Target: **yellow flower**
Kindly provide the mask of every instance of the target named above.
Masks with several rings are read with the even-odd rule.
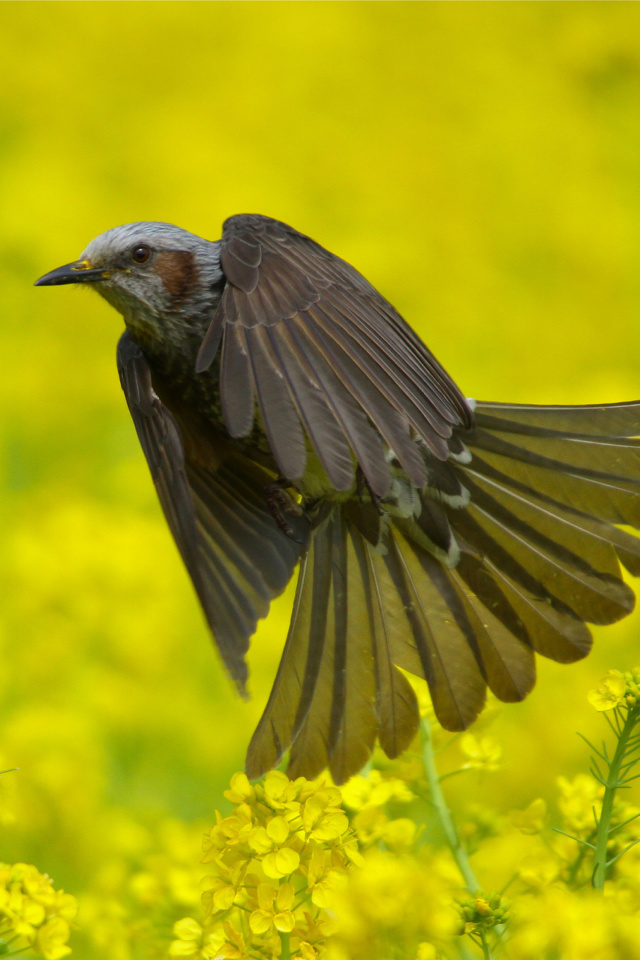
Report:
[[[377,807],[366,807],[353,818],[353,826],[356,831],[360,843],[367,846],[378,840],[383,834],[385,828],[388,822],[388,817]]]
[[[309,942],[301,941],[298,946],[297,952],[293,958],[293,960],[316,960],[318,954],[314,947]]]
[[[459,925],[452,905],[453,891],[449,877],[442,874],[438,857],[427,857],[424,861],[375,850],[365,853],[365,866],[342,877],[333,897],[333,908],[336,918],[336,931],[328,946],[328,957],[358,960],[390,956],[415,957],[422,943],[444,944],[451,939]]]
[[[598,687],[587,694],[587,698],[590,704],[598,711],[604,711],[616,708],[623,702],[627,684],[624,676],[620,671],[614,670],[610,670],[602,679]]]
[[[255,798],[255,791],[247,777],[243,772],[238,772],[232,776],[230,783],[230,789],[224,792],[224,797],[234,804],[241,804],[245,802],[251,803]]]
[[[302,814],[303,829],[313,840],[324,841],[336,839],[346,832],[349,826],[348,819],[340,807],[341,797],[340,791],[335,787],[318,791],[305,802]]]
[[[416,960],[437,960],[437,952],[435,947],[433,944],[426,942],[419,943]]]
[[[205,916],[207,920],[211,914],[228,910],[233,905],[242,886],[242,869],[229,871],[220,866],[220,872],[224,875],[204,877],[200,884],[203,891],[201,900],[205,911]]]
[[[407,818],[398,818],[387,823],[382,831],[382,838],[387,847],[394,851],[407,850],[412,846],[415,840],[417,828],[415,822]]]
[[[223,926],[226,938],[216,956],[216,960],[244,960],[244,958],[250,956],[250,946],[241,932],[231,923],[226,920]]]
[[[24,950],[27,944],[48,960],[58,960],[71,952],[67,944],[70,935],[69,920],[75,916],[77,905],[75,898],[61,891],[56,891],[50,878],[31,865],[23,863],[10,864],[0,864],[0,921],[4,934],[11,933],[14,947],[19,951]]]
[[[597,816],[601,806],[603,788],[593,778],[585,774],[579,774],[570,780],[563,776],[556,778],[560,793],[558,805],[563,817],[563,825],[567,832],[576,834],[589,833],[594,830],[594,809]]]
[[[263,787],[265,800],[272,809],[276,810],[297,809],[298,794],[308,782],[301,778],[296,781],[292,781],[283,773],[279,771],[271,771],[265,776]]]
[[[298,867],[300,863],[300,857],[298,853],[289,847],[284,847],[272,853],[268,854],[263,858],[262,863],[263,870],[267,877],[274,879],[282,878],[294,872]]]
[[[541,797],[533,801],[525,810],[511,810],[509,813],[509,818],[513,826],[524,834],[529,835],[540,833],[545,826],[547,810],[546,802]]]
[[[184,918],[174,924],[173,931],[177,939],[170,944],[168,953],[171,957],[178,956],[193,956],[200,952],[200,944],[203,933],[203,929],[197,921],[191,918]]]
[[[300,778],[292,782],[280,771],[273,771],[252,786],[243,775],[235,774],[226,797],[236,803],[229,817],[217,817],[217,823],[204,838],[205,860],[213,866],[213,873],[201,882],[205,922],[204,934],[200,935],[197,927],[184,927],[188,935],[173,940],[172,949],[176,956],[214,957],[218,960],[236,960],[248,956],[269,960],[280,953],[280,935],[289,935],[290,955],[305,960],[314,960],[335,922],[328,913],[336,883],[360,858],[357,841],[341,805],[341,790],[321,780],[313,782]],[[222,923],[223,937],[214,955],[206,944],[211,926]],[[410,831],[402,823],[390,832],[390,841],[404,844]]]
[[[320,881],[314,885],[311,898],[314,905],[324,909],[331,909],[333,902],[333,896],[343,874],[338,871],[329,870],[325,876]]]
[[[640,917],[622,915],[617,902],[601,895],[587,887],[578,894],[555,885],[547,887],[539,896],[524,896],[514,900],[509,942],[509,957],[513,960],[537,960],[541,958],[558,957],[580,960],[636,960],[640,957]]]
[[[547,853],[544,853],[537,857],[527,857],[520,864],[518,871],[519,878],[528,886],[534,888],[541,888],[547,886],[558,878],[561,866],[560,861]]]
[[[471,933],[481,930],[487,930],[497,925],[506,923],[509,918],[509,910],[510,902],[503,898],[497,892],[486,896],[479,892],[474,898],[462,901],[458,904],[464,924],[464,933]]]
[[[496,741],[488,737],[478,739],[475,735],[468,733],[461,738],[460,745],[461,752],[469,759],[463,765],[462,769],[475,769],[489,771],[494,771],[500,768],[499,760],[502,754],[502,748]]]
[[[70,934],[69,925],[62,917],[53,917],[38,929],[35,945],[45,960],[58,960],[72,952],[66,944]]]
[[[253,828],[252,811],[249,805],[244,803],[236,807],[235,814],[226,818],[219,818],[217,823],[203,839],[203,855],[202,862],[208,862],[216,858],[220,852],[230,846],[243,844],[247,839]]]
[[[371,807],[383,807],[388,801],[401,802],[409,802],[414,799],[414,795],[408,788],[405,782],[396,777],[383,778],[379,770],[372,770],[366,777],[358,775],[353,777],[341,788],[343,804],[352,810],[360,810]]]
[[[295,896],[295,889],[291,883],[281,883],[277,890],[271,885],[264,883],[258,885],[257,894],[259,908],[250,914],[249,923],[252,931],[261,936],[275,928],[278,932],[289,933],[295,928],[295,917],[291,910]]]

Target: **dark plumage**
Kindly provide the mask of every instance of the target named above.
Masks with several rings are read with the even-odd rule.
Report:
[[[633,610],[634,594],[621,578],[620,564],[640,575],[640,540],[616,525],[640,528],[640,403],[579,407],[548,407],[470,402],[394,309],[355,269],[297,231],[265,216],[241,215],[226,221],[221,241],[212,243],[167,224],[139,223],[113,229],[92,242],[79,261],[45,275],[38,284],[89,282],[123,314],[127,328],[117,348],[121,381],[164,511],[226,666],[242,693],[246,682],[245,654],[257,623],[301,563],[291,625],[273,690],[248,750],[247,773],[257,778],[290,751],[289,775],[315,777],[326,765],[340,783],[364,765],[377,738],[390,758],[407,748],[419,725],[415,694],[399,667],[427,679],[439,721],[450,730],[465,729],[481,711],[487,686],[504,701],[522,700],[535,683],[535,652],[565,663],[586,656],[592,640],[585,623],[610,624]]]

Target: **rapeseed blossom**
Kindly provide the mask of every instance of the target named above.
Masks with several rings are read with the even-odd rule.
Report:
[[[537,798],[530,803],[525,810],[512,810],[509,814],[509,818],[512,825],[525,834],[533,835],[541,832],[547,821],[547,805],[543,798]]]
[[[605,711],[618,708],[632,710],[640,705],[640,668],[635,668],[625,672],[617,670],[609,670],[599,683],[598,687],[588,693],[587,697],[592,706],[599,711]]]
[[[29,949],[46,960],[59,960],[72,951],[67,944],[70,934],[70,925],[77,913],[77,902],[75,897],[55,888],[50,878],[31,865],[23,863],[8,864],[0,862],[0,955],[9,956]]]
[[[512,903],[513,921],[510,930],[508,953],[510,960],[536,960],[566,957],[572,960],[638,960],[640,956],[640,915],[621,913],[615,902],[587,889],[576,893],[560,885],[550,885],[537,897],[520,897]]]
[[[509,910],[510,902],[502,897],[499,893],[495,892],[486,896],[479,894],[473,898],[460,901],[459,908],[463,923],[465,933],[477,933],[482,930],[487,931],[496,926],[506,923],[509,918]]]
[[[188,917],[174,927],[176,938],[169,947],[170,956],[218,957],[222,960],[238,960],[246,955],[268,958],[279,955],[285,939],[292,956],[315,958],[318,945],[331,933],[334,923],[329,907],[338,884],[350,865],[362,862],[356,836],[341,805],[341,790],[324,780],[311,782],[301,778],[291,782],[282,772],[272,771],[260,782],[252,785],[243,773],[234,774],[226,798],[235,805],[231,816],[218,816],[216,825],[204,836],[203,862],[212,866],[214,871],[202,880],[203,925]]]
[[[373,957],[413,958],[421,954],[429,956],[426,945],[430,946],[432,956],[448,945],[460,929],[460,918],[455,908],[454,894],[459,878],[449,858],[435,855],[405,856],[379,850],[370,850],[365,855],[363,866],[342,880],[336,915],[335,930],[326,947],[326,960],[368,960]]]
[[[627,685],[624,675],[620,671],[614,670],[610,670],[602,679],[598,687],[588,693],[588,700],[595,709],[599,711],[603,711],[614,709],[623,704]]]
[[[479,880],[484,878],[487,854],[503,872],[500,881],[510,894],[471,889],[451,849],[435,838],[424,770],[417,754],[390,762],[376,754],[373,768],[338,789],[326,775],[312,782],[273,771],[254,784],[242,772],[234,775],[225,796],[232,809],[204,833],[202,867],[195,862],[194,834],[176,822],[164,824],[155,839],[126,823],[119,824],[121,859],[105,865],[103,897],[82,897],[82,920],[89,925],[95,946],[114,960],[189,957],[201,960],[357,960],[380,956],[393,960],[447,960],[458,956],[461,940],[463,956],[516,960],[546,960],[565,955],[574,960],[640,960],[640,854],[633,844],[640,837],[639,810],[624,796],[616,797],[610,812],[611,834],[606,855],[617,863],[603,894],[586,890],[591,870],[589,849],[602,808],[604,786],[588,774],[557,778],[557,805],[560,821],[541,797],[507,813],[472,803],[462,812],[460,835],[478,860]],[[33,867],[0,865],[0,904],[4,904],[5,934],[48,960],[64,958],[76,904]],[[478,757],[484,770],[492,773],[499,755],[497,743],[463,745],[453,736],[464,757]],[[588,921],[596,925],[592,937],[583,932]],[[478,767],[473,764],[459,771],[465,777]],[[175,916],[182,905],[189,908],[189,915]],[[125,849],[131,861],[127,869],[121,857]],[[634,695],[629,684],[623,696]],[[549,828],[559,822],[559,834]]]
[[[489,737],[477,737],[470,732],[461,737],[460,748],[466,760],[461,769],[469,770],[493,771],[498,769],[502,753],[502,749],[499,743]]]

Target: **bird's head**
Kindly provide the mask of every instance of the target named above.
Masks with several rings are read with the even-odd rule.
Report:
[[[36,286],[82,283],[92,286],[124,316],[126,322],[134,325],[173,321],[181,316],[195,318],[209,313],[222,277],[219,255],[219,243],[206,240],[174,225],[158,222],[138,222],[113,228],[93,239],[78,260],[53,270],[36,281]]]

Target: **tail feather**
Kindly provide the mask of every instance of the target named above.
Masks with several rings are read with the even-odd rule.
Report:
[[[556,499],[517,481],[492,467],[475,454],[472,463],[465,468],[465,473],[484,489],[491,492],[504,504],[514,504],[529,512],[533,509],[534,523],[540,524],[540,529],[550,530],[550,537],[559,537],[569,541],[575,552],[584,555],[585,544],[579,547],[580,540],[586,535],[614,549],[618,557],[633,575],[640,574],[640,539],[604,521],[560,502]],[[589,552],[598,548],[592,539],[588,546]],[[615,564],[614,571],[618,572]]]
[[[527,633],[523,638],[521,629],[515,634],[504,626],[490,606],[485,606],[469,587],[456,569],[447,572],[461,600],[475,636],[479,655],[489,687],[496,697],[506,702],[517,702],[523,699],[534,685],[536,676],[534,652]]]
[[[562,406],[513,404],[492,402],[477,402],[475,409],[475,419],[478,426],[503,432],[514,432],[520,435],[559,436],[565,438],[587,437],[608,439],[638,437],[640,430],[640,402],[628,402],[600,405]]]
[[[331,586],[326,614],[314,604],[313,617],[317,616],[324,627],[323,651],[317,681],[303,722],[294,733],[291,749],[289,773],[292,777],[303,776],[310,778],[318,775],[325,766],[329,766],[335,781],[341,783],[363,766],[374,746],[377,729],[375,661],[367,606],[365,585],[361,576],[354,541],[361,538],[357,531],[351,531],[342,511],[337,509],[315,536],[327,544],[324,561]]]
[[[481,711],[487,686],[503,701],[520,701],[535,684],[535,653],[566,663],[585,657],[592,644],[586,623],[611,624],[632,611],[635,597],[621,577],[620,562],[633,574],[640,575],[640,538],[614,525],[623,524],[640,529],[640,440],[640,404],[579,408],[543,408],[493,404],[476,405],[477,428],[457,432],[449,442],[451,457],[445,463],[424,452],[428,481],[418,492],[396,474],[392,491],[379,508],[374,498],[332,504],[314,531],[311,547],[303,557],[293,619],[274,689],[248,752],[247,773],[256,777],[271,767],[290,748],[290,775],[313,777],[328,765],[338,784],[357,771],[370,754],[376,734],[388,756],[396,756],[409,745],[419,725],[416,697],[401,669],[427,679],[437,718],[449,730],[464,730]]]
[[[526,462],[555,469],[571,470],[578,475],[606,480],[614,479],[632,484],[635,488],[639,488],[640,445],[635,438],[591,438],[561,436],[517,435],[517,443],[513,441],[516,435],[497,429],[493,431],[477,428],[474,443],[478,449],[483,449]]]
[[[311,779],[319,774],[325,767],[329,766],[331,724],[334,711],[334,687],[336,660],[336,629],[335,608],[331,594],[320,624],[324,634],[321,647],[321,655],[315,684],[312,691],[300,704],[299,713],[304,713],[304,720],[294,728],[288,771],[292,780],[301,776]],[[314,619],[323,615],[315,604],[313,610]],[[326,570],[330,575],[330,567]]]
[[[523,643],[528,644],[537,652],[560,662],[573,662],[586,656],[591,647],[591,636],[587,627],[572,611],[557,604],[553,607],[545,597],[513,581],[489,560],[470,553],[465,545],[461,561],[455,572],[464,582],[483,606],[486,612],[490,612],[511,634]]]
[[[425,551],[416,552],[398,532],[390,536],[385,561],[392,580],[404,605],[407,623],[402,633],[403,643],[399,650],[394,635],[391,648],[394,661],[401,667],[424,677],[428,681],[436,713],[444,727],[451,730],[465,729],[483,707],[485,696],[485,682],[480,669],[474,636],[466,619],[455,615],[445,597],[439,578],[443,568]],[[417,651],[420,669],[415,670],[415,659],[404,660],[407,642]]]
[[[324,618],[318,617],[318,606],[322,607],[320,584],[316,582],[315,567],[318,554],[322,554],[324,544],[316,539],[301,561],[290,627],[278,671],[264,712],[249,745],[245,766],[247,775],[254,780],[278,764],[284,753],[288,749],[303,719],[312,697],[324,645],[324,622],[326,615],[327,591]]]
[[[334,521],[341,534],[341,567],[334,563],[334,594],[336,629],[336,641],[334,665],[334,680],[329,741],[330,770],[335,781],[341,783],[365,764],[374,746],[378,725],[376,689],[375,651],[367,601],[366,586],[360,571],[355,543],[359,538],[358,534],[349,535],[343,519],[338,515]],[[338,593],[340,583],[345,587],[341,597]]]
[[[293,780],[301,775],[311,779],[329,764],[332,727],[336,721],[338,712],[344,710],[344,701],[337,702],[336,698],[344,695],[345,622],[346,615],[345,576],[342,552],[341,533],[332,516],[316,537],[316,545],[323,544],[322,551],[318,550],[316,557],[316,576],[327,582],[327,591],[320,604],[314,596],[312,611],[313,621],[318,631],[322,631],[321,655],[315,684],[303,704],[304,721],[296,726],[290,754],[289,775]]]
[[[391,584],[386,583],[384,560],[354,531],[352,538],[365,591],[368,620],[374,641],[374,653],[376,669],[376,704],[378,716],[378,738],[383,749],[389,758],[395,758],[408,747],[417,732],[418,720],[417,700],[413,689],[405,677],[393,663],[391,652],[391,640],[396,630],[398,614],[394,613],[393,602],[398,597]]]
[[[547,537],[521,517],[503,507],[493,498],[483,492],[475,484],[470,487],[473,500],[467,511],[469,521],[475,525],[478,542],[482,544],[485,552],[504,572],[525,586],[535,582],[550,603],[558,602],[566,605],[583,619],[593,623],[605,624],[614,622],[633,609],[633,592],[609,569],[597,570],[589,560],[597,561],[598,556],[583,558],[555,540]],[[609,556],[618,567],[615,554],[610,550]],[[592,556],[599,551],[591,549]],[[598,550],[601,545],[595,540]]]
[[[613,524],[627,524],[640,529],[640,484],[614,474],[607,474],[600,471],[574,467],[571,463],[538,456],[518,447],[513,443],[498,443],[498,438],[487,433],[481,435],[478,430],[478,435],[469,441],[469,448],[473,451],[477,449],[482,451],[482,459],[486,464],[511,477],[513,481],[518,482],[569,507]]]

